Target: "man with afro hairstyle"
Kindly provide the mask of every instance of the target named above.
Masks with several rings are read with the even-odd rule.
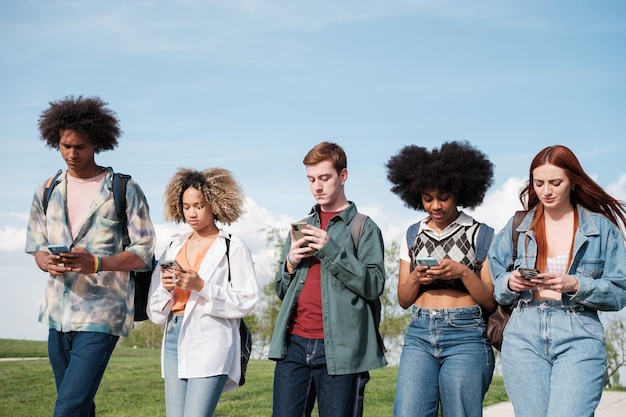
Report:
[[[145,270],[152,261],[155,243],[155,233],[150,219],[148,205],[141,189],[132,179],[128,180],[125,198],[127,208],[129,245],[122,245],[123,225],[117,213],[112,190],[113,169],[97,165],[94,156],[100,152],[115,149],[121,132],[115,113],[99,97],[87,98],[70,96],[50,104],[39,116],[39,131],[47,146],[59,151],[68,168],[58,176],[46,205],[44,201],[44,192],[50,180],[40,183],[34,194],[27,231],[26,252],[33,255],[37,266],[49,276],[39,315],[39,321],[49,326],[48,350],[57,390],[54,417],[80,417],[95,416],[94,398],[112,352],[120,336],[127,336],[133,327],[134,307],[134,281],[129,279],[131,270]],[[64,245],[68,248],[59,254],[50,254],[49,245]]]
[[[407,206],[427,213],[427,217],[409,228],[400,246],[398,301],[402,308],[412,307],[412,319],[408,328],[401,354],[394,407],[394,416],[437,417],[440,404],[443,416],[482,416],[482,401],[491,381],[494,367],[494,355],[486,334],[485,313],[495,310],[494,289],[487,263],[482,264],[476,255],[479,231],[483,226],[489,244],[494,231],[463,212],[458,207],[474,208],[481,203],[493,178],[493,165],[484,154],[466,142],[448,142],[432,150],[413,145],[405,147],[387,162],[388,178],[393,185],[391,190],[399,196]],[[436,266],[427,266],[420,263],[420,257],[436,258]]]

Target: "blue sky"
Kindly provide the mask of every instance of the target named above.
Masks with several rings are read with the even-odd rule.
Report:
[[[177,1],[80,1],[4,0],[0,6],[0,137],[3,153],[0,177],[5,185],[0,205],[0,258],[8,285],[0,295],[1,310],[13,318],[0,323],[0,337],[45,339],[47,329],[35,321],[46,278],[23,251],[29,205],[36,185],[65,165],[57,152],[46,148],[36,129],[38,115],[52,101],[71,95],[101,96],[119,116],[124,134],[116,150],[98,155],[97,162],[133,176],[148,196],[161,247],[177,227],[163,221],[161,196],[165,185],[177,168],[219,166],[232,170],[248,196],[248,215],[227,229],[241,236],[252,249],[260,282],[269,280],[273,252],[265,247],[265,227],[282,227],[306,214],[313,203],[301,163],[304,154],[319,141],[330,140],[341,144],[348,154],[349,176],[346,195],[381,226],[386,242],[398,241],[407,226],[424,215],[407,209],[390,190],[383,165],[406,144],[435,147],[448,140],[467,140],[486,153],[495,165],[495,183],[474,215],[499,230],[518,206],[517,193],[533,156],[545,146],[560,143],[574,149],[587,171],[615,196],[626,200],[626,3],[619,1],[440,1],[375,0],[302,2],[269,0]]]

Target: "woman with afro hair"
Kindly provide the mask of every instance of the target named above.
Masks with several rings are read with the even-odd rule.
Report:
[[[473,208],[481,203],[492,181],[493,166],[486,156],[466,142],[449,142],[431,151],[414,145],[405,147],[387,162],[388,178],[393,185],[392,191],[400,196],[406,206],[427,213],[427,217],[407,230],[407,237],[401,242],[398,290],[399,304],[404,308],[412,307],[412,316],[401,355],[394,407],[394,416],[437,417],[440,404],[443,416],[481,416],[483,399],[491,381],[494,365],[494,355],[486,334],[484,314],[496,308],[492,284],[487,263],[476,262],[475,256],[478,232],[482,225],[457,207]],[[437,266],[424,266],[418,259],[426,257],[435,258]],[[416,235],[409,230],[418,230]]]
[[[171,417],[200,416],[212,416],[222,391],[235,391],[241,378],[239,320],[252,310],[258,299],[258,289],[251,252],[240,239],[219,228],[216,222],[228,225],[242,217],[244,200],[241,189],[229,171],[221,168],[211,168],[201,172],[191,169],[179,169],[168,184],[164,194],[166,220],[188,223],[192,231],[173,237],[159,261],[161,267],[156,269],[152,277],[148,315],[152,321],[165,327],[162,349],[162,374],[165,384],[166,416]]]

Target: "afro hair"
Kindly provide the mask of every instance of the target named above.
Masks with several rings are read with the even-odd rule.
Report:
[[[473,208],[482,202],[486,192],[493,182],[493,165],[484,154],[465,141],[453,141],[444,143],[440,148],[430,151],[423,147],[412,145],[402,148],[398,154],[390,158],[386,165],[388,179],[393,185],[390,190],[399,196],[406,206],[418,210],[424,210],[422,199],[422,193],[434,190],[454,194],[460,207]]]
[[[118,139],[122,133],[119,126],[119,122],[114,112],[106,107],[108,104],[98,97],[88,98],[69,96],[61,100],[49,103],[50,107],[41,113],[38,120],[38,126],[42,140],[46,140],[48,148],[59,149],[60,135],[61,130],[73,130],[86,136],[95,147],[95,153],[102,151],[114,149],[118,144]]]

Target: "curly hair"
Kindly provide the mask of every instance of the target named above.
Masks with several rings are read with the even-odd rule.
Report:
[[[114,149],[118,144],[118,139],[122,133],[119,126],[119,122],[114,112],[106,107],[108,104],[98,97],[83,98],[83,96],[68,96],[63,99],[49,103],[50,107],[42,112],[39,116],[38,123],[41,139],[46,141],[48,147],[59,150],[60,130],[73,130],[86,136],[91,143],[95,145],[95,153],[102,151]]]
[[[232,175],[230,171],[222,168],[210,168],[200,172],[194,169],[180,168],[174,175],[166,187],[164,194],[165,207],[164,214],[166,219],[178,223],[185,222],[182,201],[183,193],[190,187],[198,189],[206,201],[210,204],[216,221],[228,225],[240,218],[244,212],[244,196],[241,188]]]
[[[390,158],[386,165],[388,180],[393,184],[391,191],[399,196],[406,206],[418,210],[424,210],[422,199],[422,193],[434,190],[451,193],[456,197],[458,206],[469,208],[474,208],[482,202],[486,192],[493,182],[493,165],[488,159],[485,154],[475,148],[466,141],[454,141],[444,143],[440,148],[429,151],[425,148],[414,145],[403,147],[398,154]]]

